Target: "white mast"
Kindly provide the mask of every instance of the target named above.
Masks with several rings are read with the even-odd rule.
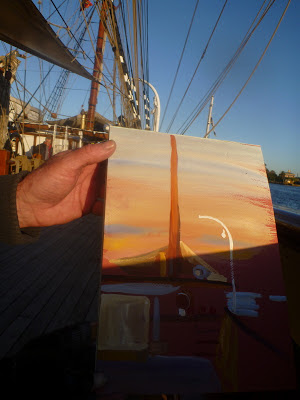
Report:
[[[148,85],[153,91],[155,95],[154,102],[154,108],[152,111],[154,118],[153,131],[158,132],[159,128],[160,116],[160,101],[159,96],[156,90],[153,85],[146,81],[141,79],[138,79]]]
[[[206,135],[205,133],[204,138],[207,138],[208,136],[208,135],[210,128],[210,124],[213,128],[212,119],[212,111],[214,100],[214,96],[212,96],[210,105],[209,110],[208,118],[207,122]]]

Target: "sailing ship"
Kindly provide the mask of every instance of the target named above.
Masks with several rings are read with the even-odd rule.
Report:
[[[52,22],[50,17],[47,21],[38,9],[42,7],[41,2],[31,2],[23,1],[13,5],[9,5],[3,1],[1,5],[3,20],[1,26],[1,39],[12,46],[17,46],[19,50],[7,51],[0,60],[2,71],[1,83],[3,126],[1,133],[1,148],[10,150],[13,157],[8,159],[9,155],[4,152],[4,173],[15,173],[22,169],[22,165],[15,171],[15,157],[22,157],[23,169],[34,168],[39,164],[32,161],[33,155],[30,151],[48,135],[53,136],[53,154],[65,150],[107,139],[108,124],[137,128],[150,129],[150,114],[149,85],[146,79],[147,75],[146,54],[141,54],[145,49],[141,47],[145,39],[139,36],[143,30],[140,5],[136,2],[127,10],[124,3],[116,7],[112,1],[78,2],[75,9],[69,10],[69,15],[62,17],[62,9],[53,3],[51,11],[56,11]],[[90,80],[90,92],[87,111],[83,107],[83,103],[77,114],[67,118],[59,114],[68,84],[72,79],[71,72],[85,78],[85,84]],[[41,59],[50,62],[47,72],[41,71],[41,78],[36,89],[31,89],[34,85],[21,79],[17,68],[21,65],[26,69],[27,63],[33,65],[30,54],[36,55]],[[112,110],[109,118],[100,115],[96,110],[97,98],[101,87],[106,88]],[[134,46],[137,54],[134,58],[129,51],[127,25],[119,26],[124,13],[131,14],[134,22],[132,34],[134,38]],[[51,75],[58,75],[53,66],[63,67],[55,84],[49,83]],[[29,108],[39,110],[34,118],[30,118]],[[104,63],[109,71],[113,72],[112,77],[104,73]],[[57,15],[61,15],[60,26],[56,22]],[[12,26],[9,22],[13,17],[17,23]],[[90,37],[96,37],[96,43],[90,43]],[[18,101],[14,99],[19,93],[23,92]],[[51,88],[46,98],[47,86]],[[23,157],[30,159],[29,164]],[[124,31],[121,39],[121,27]],[[10,97],[10,91],[16,95]],[[45,61],[42,68],[47,68]],[[51,28],[57,29],[56,34]],[[4,43],[4,49],[9,50]],[[21,64],[20,57],[24,60]],[[81,66],[81,61],[86,67]],[[106,56],[104,60],[104,48]]]
[[[1,99],[1,151],[2,173],[16,173],[20,170],[37,168],[41,163],[30,153],[30,149],[51,134],[54,154],[60,151],[80,147],[86,144],[107,140],[110,126],[149,130],[157,130],[159,110],[159,97],[155,95],[152,111],[150,104],[148,67],[144,52],[147,46],[143,28],[142,2],[134,1],[126,8],[125,2],[121,2],[116,6],[112,0],[78,2],[75,10],[70,10],[70,18],[63,14],[58,4],[52,3],[56,16],[53,20],[44,18],[46,11],[41,9],[42,3],[23,0],[13,4],[0,0],[2,14],[0,39],[20,50],[8,50],[0,60],[2,71],[0,75]],[[186,313],[191,301],[190,286],[195,293],[201,287],[215,286],[224,290],[234,289],[234,282],[227,282],[227,278],[179,239],[180,223],[176,183],[176,144],[172,135],[171,178],[172,184],[169,245],[135,257],[110,260],[111,265],[125,272],[123,277],[103,275],[103,283],[111,285],[111,293],[123,282],[131,284],[146,282],[158,284],[163,288],[172,281],[173,287],[183,289],[178,295],[178,315],[170,317],[170,322],[191,321],[197,322],[197,318],[188,318]],[[59,78],[46,99],[37,94],[19,81],[17,70],[29,58],[29,54],[63,68]],[[70,79],[70,72],[91,81],[88,108],[85,112],[82,103],[80,112],[72,116],[60,115],[63,93]],[[230,387],[237,391],[236,351],[237,333],[227,315],[222,324],[219,349],[221,369],[225,375],[228,361],[230,368],[229,377]],[[111,114],[107,117],[95,112],[100,88],[105,86],[111,105]],[[17,92],[22,88],[23,98],[16,100],[10,95],[14,84]],[[110,60],[105,60],[104,51],[111,59],[110,67],[111,77],[104,72],[104,64]],[[201,319],[221,323],[219,316],[200,315]],[[210,107],[206,136],[214,129]],[[94,45],[90,44],[89,53],[83,48],[87,37],[96,39]],[[157,350],[152,350],[152,354],[166,354],[167,350],[160,342]],[[232,354],[223,357],[231,339],[234,341]],[[48,72],[40,75],[40,81],[45,83]],[[131,26],[125,24],[125,16],[132,20]],[[152,274],[160,276],[160,280],[154,279]],[[9,22],[13,17],[15,22],[13,26]],[[146,278],[148,270],[150,265],[150,277]],[[205,353],[202,345],[201,356]],[[214,310],[210,310],[208,314],[214,314]],[[158,318],[154,311],[153,319]],[[213,353],[207,357],[213,358]]]

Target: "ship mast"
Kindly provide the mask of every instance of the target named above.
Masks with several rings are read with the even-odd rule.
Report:
[[[9,111],[10,88],[10,79],[5,76],[7,74],[4,75],[3,71],[1,71],[0,76],[0,149],[3,149],[6,141],[8,137],[7,132],[8,117]]]
[[[100,87],[100,81],[103,65],[103,55],[105,44],[106,35],[105,30],[105,24],[107,19],[106,6],[105,0],[102,4],[102,8],[100,14],[100,19],[98,33],[97,37],[96,52],[93,71],[93,80],[91,84],[91,88],[89,102],[89,107],[87,112],[86,123],[86,129],[93,130],[94,126],[96,105],[97,105],[97,99]]]

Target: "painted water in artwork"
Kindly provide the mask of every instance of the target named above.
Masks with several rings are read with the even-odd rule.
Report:
[[[282,278],[276,230],[270,193],[260,146],[111,127],[110,137],[117,142],[117,151],[108,162],[100,308],[96,371],[98,378],[99,393],[159,394],[164,393],[183,395],[206,393],[293,389],[295,384],[292,349],[289,335],[285,292]]]

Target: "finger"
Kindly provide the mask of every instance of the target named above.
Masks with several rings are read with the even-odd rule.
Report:
[[[112,139],[103,143],[87,145],[77,150],[73,151],[68,154],[69,162],[73,169],[77,169],[89,165],[102,162],[110,157],[114,152],[116,148],[116,144]]]
[[[81,169],[89,165],[100,163],[110,157],[114,152],[116,147],[116,143],[112,140],[110,140],[102,143],[86,145],[81,148],[74,150],[67,151],[58,153],[54,156],[49,159],[43,166],[39,168],[40,170],[44,167],[49,170],[54,171],[60,170],[61,173],[64,170],[68,170],[69,173],[73,173],[77,174]]]

